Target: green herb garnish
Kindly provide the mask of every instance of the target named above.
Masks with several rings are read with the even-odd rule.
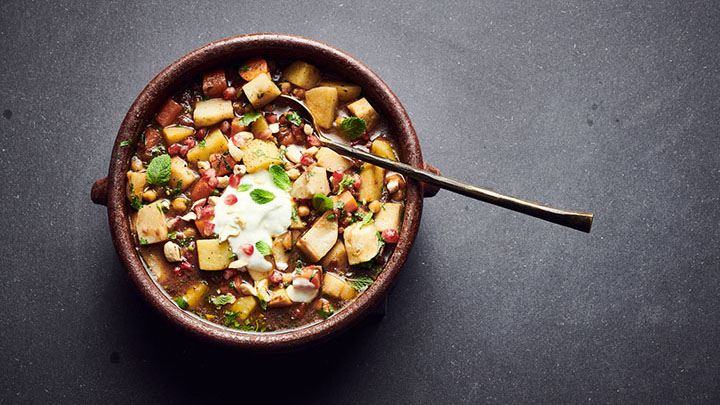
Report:
[[[133,142],[130,140],[125,140],[127,141],[122,141],[120,144],[120,146],[127,146],[131,144]]]
[[[237,187],[237,191],[240,192],[244,192],[249,190],[252,189],[253,186],[250,184],[242,184]]]
[[[255,246],[257,250],[261,255],[266,256],[271,254],[271,247],[266,242],[262,241],[257,241],[259,242],[256,242]]]
[[[336,218],[335,214],[331,214],[326,217],[329,220],[334,220]]]
[[[359,292],[364,291],[372,285],[374,281],[372,278],[364,276],[355,278],[347,279],[347,281],[353,288]]]
[[[248,126],[255,121],[261,117],[262,117],[262,113],[256,111],[254,112],[248,112],[243,115],[243,117],[238,120],[238,124],[241,126]]]
[[[272,176],[274,184],[279,188],[285,191],[289,191],[291,187],[291,182],[287,173],[281,165],[273,164],[269,166],[269,171]]]
[[[131,207],[136,210],[139,211],[143,206],[142,202],[141,201],[137,196],[133,195],[131,197]]]
[[[302,118],[295,112],[291,112],[286,115],[286,119],[297,126],[301,126],[303,123]]]
[[[243,65],[239,67],[239,71],[249,71],[250,69],[250,67],[246,65]]]
[[[334,313],[335,312],[331,309],[330,311],[325,311],[321,309],[316,309],[316,314],[325,319],[326,319]]]
[[[147,245],[150,243],[144,238],[139,238],[140,245]]]
[[[189,305],[185,299],[185,298],[181,296],[182,297],[178,297],[174,300],[177,305],[182,309],[186,309],[190,306]]]
[[[345,187],[353,185],[355,181],[355,178],[346,174],[342,176],[344,177],[343,178],[339,184],[339,189],[338,193],[342,193],[343,192]]]
[[[312,203],[314,208],[318,211],[322,213],[328,210],[333,208],[333,201],[329,198],[322,194],[318,193],[313,196]]]
[[[367,214],[362,215],[362,219],[361,228],[366,225],[374,222],[373,215],[373,213],[372,212],[368,212]]]
[[[233,303],[237,300],[236,299],[234,295],[230,293],[226,293],[226,294],[215,296],[210,298],[210,302],[214,304],[214,305],[221,306],[226,304]]]
[[[164,186],[170,180],[171,170],[171,158],[167,153],[154,158],[152,160],[148,166],[146,174],[147,182],[154,185]]]
[[[272,192],[265,190],[256,188],[250,192],[250,196],[255,203],[260,205],[265,204],[273,200],[275,196]]]
[[[204,139],[200,141],[198,145],[199,145],[200,148],[205,148],[206,146],[206,139],[205,141]]]
[[[357,117],[349,117],[344,119],[341,123],[338,128],[341,134],[350,140],[354,140],[360,137],[364,134],[367,129],[367,125],[364,119]]]

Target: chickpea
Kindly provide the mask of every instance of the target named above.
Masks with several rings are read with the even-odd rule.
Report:
[[[301,217],[305,217],[309,215],[310,214],[310,210],[309,207],[302,205],[298,207],[298,215]]]
[[[291,168],[291,169],[287,171],[288,177],[292,180],[296,180],[301,174],[301,172],[296,168]]]
[[[172,208],[177,211],[182,212],[184,212],[187,208],[187,202],[185,198],[177,197],[179,198],[175,198],[172,202]]]
[[[157,198],[157,194],[154,190],[150,189],[152,190],[148,190],[143,193],[143,198],[145,201],[152,202]]]
[[[308,124],[305,124],[303,127],[303,132],[304,132],[306,136],[312,135],[313,133],[313,127]]]
[[[379,201],[375,200],[374,200],[368,206],[371,212],[376,213],[377,213],[381,210],[382,206],[382,205]]]
[[[131,162],[131,169],[136,172],[141,172],[144,168],[144,166],[140,158],[136,156],[133,156]]]

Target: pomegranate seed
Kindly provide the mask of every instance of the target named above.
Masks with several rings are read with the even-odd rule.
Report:
[[[172,269],[172,273],[176,276],[181,276],[182,274],[182,270],[180,266],[176,266]]]
[[[365,141],[369,141],[370,139],[370,137],[368,133],[366,132],[360,137]]]
[[[332,175],[332,179],[338,183],[342,181],[344,177],[344,173],[341,171],[334,171]]]
[[[207,130],[206,128],[202,128],[198,130],[195,135],[197,139],[201,140],[204,139],[207,134]]]
[[[362,181],[361,177],[357,174],[356,174],[352,177],[354,177],[353,187],[358,191],[362,183]]]
[[[208,204],[199,208],[196,213],[199,219],[204,219],[212,217],[214,214],[214,206]]]
[[[312,146],[318,147],[322,146],[321,145],[320,139],[313,135],[309,135],[306,139],[308,143]]]
[[[229,187],[233,187],[233,188],[237,187],[240,183],[242,176],[243,175],[237,174],[232,174],[229,178]]]
[[[271,275],[269,279],[269,280],[271,283],[276,285],[281,283],[283,278],[281,273],[279,271],[275,270]]]
[[[239,148],[244,148],[246,143],[244,139],[238,134],[235,134],[231,139],[234,145],[238,147]]]
[[[186,156],[190,148],[186,145],[182,145],[184,146],[180,147],[180,151],[179,151],[181,156],[184,157]]]
[[[211,168],[206,170],[202,173],[202,178],[207,181],[208,180],[212,178],[216,177],[216,173],[215,169]]]
[[[180,149],[180,145],[176,143],[174,143],[168,147],[168,154],[172,156],[175,156],[179,154]]]
[[[278,119],[277,115],[273,114],[269,114],[265,116],[266,121],[270,124],[272,124],[278,122]]]
[[[235,98],[237,93],[237,89],[236,88],[231,86],[232,87],[228,87],[224,90],[222,95],[223,99],[227,100],[231,100]]]
[[[194,147],[196,143],[195,139],[192,137],[187,137],[182,141],[183,145],[185,145],[189,147]]]
[[[253,254],[254,250],[254,246],[251,244],[242,244],[244,245],[240,245],[240,249],[247,255],[250,256]]]
[[[219,182],[218,178],[216,177],[214,177],[208,180],[207,181],[208,186],[212,188],[216,188],[218,186]]]
[[[271,138],[272,136],[272,132],[270,129],[266,129],[262,131],[255,136],[258,139],[263,140],[267,140]]]
[[[212,235],[215,227],[215,224],[211,222],[206,222],[204,225],[204,234],[207,235]]]
[[[230,205],[237,203],[238,199],[236,195],[232,194],[227,194],[224,199],[225,204]]]
[[[183,261],[180,266],[182,270],[187,272],[193,270],[193,266],[190,262],[186,261]]]
[[[397,243],[399,239],[399,235],[397,231],[393,229],[387,229],[382,232],[382,239],[387,243],[393,243],[391,244]]]
[[[307,154],[303,154],[302,159],[301,157],[300,163],[305,166],[307,166],[311,165],[314,161],[315,160],[311,156]]]

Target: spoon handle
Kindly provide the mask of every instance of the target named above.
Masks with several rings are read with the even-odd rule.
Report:
[[[419,169],[404,163],[398,162],[377,156],[328,139],[321,139],[322,144],[340,154],[347,155],[383,168],[395,171],[413,179],[437,186],[469,197],[542,219],[557,224],[588,233],[592,227],[593,214],[555,208],[499,193],[427,171]]]

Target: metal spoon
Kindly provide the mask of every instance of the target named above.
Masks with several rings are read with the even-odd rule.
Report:
[[[327,138],[316,124],[315,118],[302,101],[290,96],[281,95],[280,98],[303,113],[320,136],[320,140],[322,144],[335,152],[368,162],[380,167],[398,172],[410,178],[423,182],[473,198],[574,229],[589,233],[592,225],[593,214],[555,208],[499,193],[427,171],[419,169],[404,163],[394,161],[365,152]]]

